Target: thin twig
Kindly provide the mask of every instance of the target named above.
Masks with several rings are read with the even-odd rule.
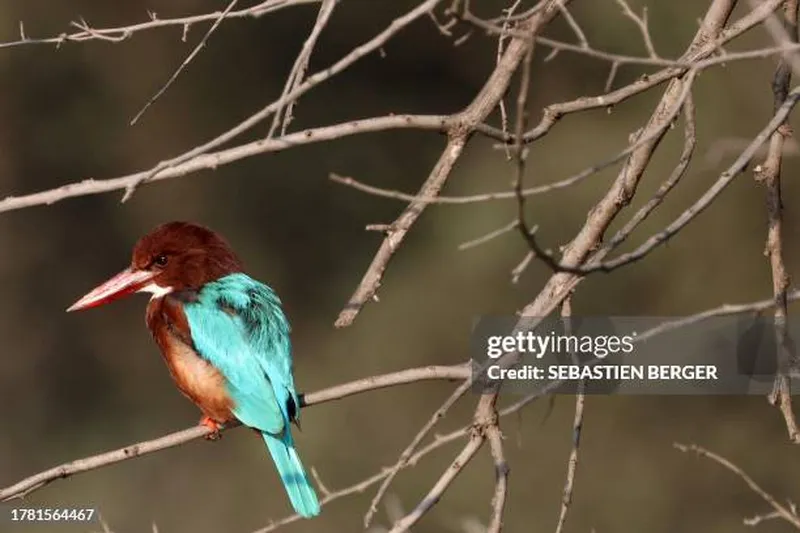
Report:
[[[632,251],[621,255],[612,260],[596,262],[585,266],[571,266],[565,261],[558,262],[547,252],[540,248],[533,235],[528,232],[528,241],[537,256],[556,272],[586,275],[596,271],[609,272],[640,260],[679,232],[709,206],[734,179],[743,172],[761,145],[778,129],[800,99],[800,85],[789,93],[784,103],[769,122],[734,162],[702,196],[664,229],[648,238],[645,242]],[[606,245],[602,249],[604,255],[611,250],[611,246]],[[625,229],[627,233],[634,228],[630,227]]]
[[[400,533],[406,531],[415,524],[439,501],[446,490],[475,456],[484,443],[489,429],[497,424],[496,394],[486,394],[481,397],[476,408],[473,425],[470,431],[470,438],[465,446],[419,504],[407,515],[394,523],[389,533]]]
[[[364,516],[363,522],[365,528],[369,527],[378,509],[378,505],[388,490],[392,482],[401,469],[405,467],[416,450],[437,423],[442,419],[452,406],[468,392],[472,384],[471,380],[467,379],[461,384],[433,414],[418,432],[407,447],[403,451],[394,465],[389,470],[388,474],[379,487],[375,495],[371,501],[368,509]]]
[[[519,222],[517,218],[516,218],[509,223],[498,229],[481,236],[459,244],[458,249],[462,251],[481,245],[506,233],[513,230],[518,226]]]
[[[462,450],[456,457],[437,482],[413,511],[394,523],[388,533],[399,533],[407,531],[413,525],[438,502],[444,492],[461,472],[466,465],[474,458],[483,444],[485,436],[482,433],[473,435]]]
[[[501,128],[505,134],[508,132],[508,117],[505,102],[505,100],[502,96],[499,101],[499,107],[501,118]],[[510,7],[504,10],[505,16],[502,26],[505,30],[509,27],[511,23],[510,19],[521,2],[521,0],[516,0]],[[505,43],[510,36],[503,34],[498,36],[497,50],[495,64],[499,64],[502,59],[503,53],[505,49]],[[507,146],[505,147],[507,157],[509,157]]]
[[[722,466],[733,473],[745,482],[752,491],[760,497],[774,509],[783,519],[796,528],[800,530],[800,517],[789,509],[782,505],[770,494],[762,488],[745,472],[739,467],[727,459],[700,446],[694,444],[690,445],[675,443],[675,448],[683,452],[694,452],[700,456],[711,460]]]
[[[389,469],[385,469],[361,481],[335,491],[331,492],[323,497],[320,502],[321,507],[329,504],[334,501],[353,494],[362,493],[371,487],[377,484],[389,475]],[[468,435],[472,425],[454,431],[445,435],[438,436],[430,443],[422,448],[409,459],[409,464],[413,465],[430,453],[450,443],[463,438]],[[294,513],[279,520],[273,521],[266,526],[253,533],[269,533],[285,525],[302,519],[301,515]]]
[[[686,53],[681,57],[680,66],[670,66],[641,78],[632,83],[606,94],[550,105],[544,109],[539,123],[525,134],[525,142],[530,143],[544,136],[563,117],[574,112],[613,106],[631,97],[684,74],[690,69],[701,71],[709,65],[725,63],[720,57],[708,57],[715,53],[721,46],[760,24],[781,4],[784,0],[765,0],[737,21],[723,28],[724,23],[717,26],[711,27],[704,21]],[[706,16],[712,15],[716,17],[719,9],[729,6],[734,0],[730,0],[724,4],[713,3]],[[730,12],[722,11],[729,16]],[[785,47],[780,48],[785,51]]]
[[[515,176],[513,182],[513,187],[517,201],[517,217],[518,223],[516,227],[527,240],[533,234],[525,219],[525,212],[526,198],[522,193],[527,154],[523,144],[523,133],[526,129],[528,116],[527,101],[529,91],[531,67],[534,48],[532,41],[528,46],[523,64],[517,101],[515,133],[515,142],[512,152],[515,165]]]
[[[792,20],[797,18],[792,13],[795,9],[795,2],[792,0],[787,0],[784,4],[784,16],[782,20],[774,11],[769,14],[764,21],[764,26],[772,37],[776,44],[786,46],[797,45],[797,35],[796,24],[792,24]],[[796,76],[800,76],[800,59],[794,51],[787,50],[783,55],[782,60],[785,66],[795,73]],[[747,1],[754,10],[758,7],[758,3],[753,0]]]
[[[200,41],[174,72],[162,87],[151,97],[134,117],[130,120],[130,125],[135,125],[147,110],[158,98],[164,94],[188,65],[197,55],[205,45],[210,37],[219,26],[220,24],[237,4],[238,0],[232,0],[222,13],[217,18],[209,29]],[[130,190],[122,201],[126,201],[134,191]]]
[[[152,170],[105,180],[90,179],[27,195],[0,200],[0,212],[8,211],[38,205],[48,205],[64,199],[125,189],[149,176],[149,181],[176,178],[204,169],[212,169],[247,157],[344,136],[349,134],[397,128],[414,128],[445,131],[452,126],[444,122],[450,117],[442,117],[442,124],[433,124],[427,120],[416,123],[403,124],[403,120],[395,116],[381,117],[344,123],[342,127],[352,126],[352,131],[338,131],[336,126],[314,128],[268,142],[256,141],[216,152],[206,153],[214,147],[224,143],[251,127],[270,113],[263,110],[235,128],[201,147],[191,157],[184,153],[186,160],[182,163],[172,161],[154,175]],[[568,114],[613,105],[666,81],[682,73],[680,69],[666,69],[610,93],[551,105],[544,109],[542,121],[525,135],[525,143],[531,142],[546,134],[559,119]],[[724,42],[731,40],[763,21],[782,0],[768,0],[721,32],[718,39],[697,49],[696,53],[701,55],[708,49],[711,54]],[[181,25],[216,19],[219,13],[194,17],[158,20],[130,27],[94,31],[103,34],[113,35],[127,29],[133,31],[168,25]],[[271,0],[244,11],[232,11],[228,17],[251,16],[291,5],[315,3],[321,0],[294,0],[289,4],[284,0],[279,1]],[[476,127],[477,132],[507,143],[513,141],[513,137],[496,128],[481,124]],[[536,188],[526,194],[536,194],[572,184],[561,182]],[[750,57],[765,57],[777,52],[773,50],[755,51]],[[491,193],[490,197],[515,198],[513,191],[506,193]],[[397,31],[408,22],[408,18],[402,18],[393,25]],[[353,51],[359,54],[369,53],[373,46]],[[703,69],[703,61],[691,64],[699,69]],[[381,45],[386,35],[381,34],[377,47]],[[347,68],[339,62],[339,69]]]
[[[521,187],[518,191],[519,218],[521,234],[528,244],[535,257],[543,262],[554,272],[565,272],[573,274],[586,274],[596,271],[608,272],[618,267],[626,265],[630,261],[622,261],[618,258],[612,261],[599,263],[590,267],[574,266],[559,261],[548,251],[544,250],[539,244],[535,234],[527,228],[524,218],[524,198],[521,194]],[[672,108],[661,109],[657,112],[658,124],[650,123],[650,131],[643,135],[624,152],[629,153],[631,158],[642,149],[655,149],[654,142],[658,142],[672,123],[673,119],[681,109],[690,95],[696,71],[691,70],[683,79],[680,86],[680,92],[676,97],[674,102],[670,101]],[[634,216],[635,224],[629,225],[629,229],[619,241],[620,242],[641,222],[648,211],[648,205],[644,209],[645,215],[638,219]],[[610,252],[618,243],[613,241],[602,248],[604,255]],[[621,203],[626,203],[631,199],[623,197]],[[623,176],[626,167],[623,168]],[[658,205],[659,201],[652,205]],[[635,260],[642,258],[638,256]]]
[[[657,247],[668,240],[686,226],[698,215],[711,205],[716,197],[739,175],[743,172],[760,146],[778,129],[800,99],[800,85],[789,94],[786,101],[778,110],[774,116],[733,163],[722,173],[718,179],[694,204],[680,215],[662,231],[652,236],[633,251],[619,256],[612,260],[584,269],[579,269],[583,273],[588,273],[596,270],[608,272],[641,259]]]
[[[314,25],[294,63],[287,79],[280,98],[285,98],[289,93],[301,84],[308,68],[312,52],[324,28],[328,24],[338,0],[322,0],[320,8]],[[288,127],[293,118],[293,111],[297,100],[292,100],[286,105],[281,128],[281,135],[285,135]],[[272,138],[275,131],[281,123],[282,110],[278,108],[274,113],[272,125],[267,135],[268,138]]]
[[[486,429],[486,433],[489,443],[493,462],[495,477],[495,489],[491,500],[492,512],[489,524],[487,528],[487,533],[499,533],[502,531],[504,511],[508,493],[508,478],[510,469],[505,457],[502,432],[496,423],[491,425]]]
[[[562,533],[572,501],[576,473],[579,460],[579,453],[583,424],[586,380],[578,381],[572,430],[572,444],[568,460],[565,482],[563,487],[561,504],[555,533]],[[571,334],[572,330],[570,318],[572,314],[571,301],[568,297],[562,304],[562,315],[565,325],[565,334]],[[573,362],[577,363],[577,355],[572,353]]]
[[[145,22],[118,27],[98,28],[90,27],[85,21],[70,24],[81,31],[70,33],[66,32],[54,37],[42,38],[32,38],[23,31],[20,32],[20,39],[14,41],[0,42],[0,49],[34,45],[54,45],[58,48],[67,43],[77,43],[98,40],[116,43],[124,41],[139,33],[154,29],[175,27],[182,28],[184,36],[192,25],[215,20],[221,15],[220,11],[191,16],[161,19],[152,16]],[[321,2],[323,0],[267,0],[250,7],[231,11],[226,18],[256,18],[285,8]],[[20,24],[21,30],[24,25]]]
[[[589,49],[591,48],[584,32],[579,24],[565,5],[559,2],[559,9],[578,40],[579,46],[584,49]]]
[[[308,91],[346,69],[367,55],[379,49],[395,35],[434,8],[443,0],[426,0],[395,20],[386,28],[368,41],[353,49],[333,65],[309,77],[293,90],[266,106],[232,128],[207,142],[199,145],[172,159],[162,161],[126,188],[126,194],[122,200],[129,198],[127,191],[135,189],[139,186],[154,179],[170,169],[197,158],[237,137],[269,116],[277,110],[300,97]]]
[[[597,250],[608,227],[624,206],[628,204],[635,193],[642,176],[661,138],[657,137],[632,153],[623,168],[606,193],[592,208],[584,224],[572,241],[565,246],[561,263],[571,268],[579,266],[588,260],[589,264],[601,263],[605,255],[601,250]],[[697,58],[713,52],[714,48],[706,44],[717,41],[735,5],[735,0],[713,0],[701,25],[684,55],[688,58]],[[584,278],[580,275],[563,272],[553,274],[535,299],[522,310],[522,316],[547,316],[574,288]],[[686,80],[673,78],[640,135],[645,137],[662,127],[666,119],[673,120],[668,112],[684,92]],[[746,18],[759,10],[756,9],[738,21],[739,27]]]
[[[536,12],[531,18],[520,23],[518,28],[527,35],[528,39],[518,38],[512,39],[505,51],[502,59],[471,103],[455,117],[459,125],[448,131],[448,141],[436,164],[417,195],[424,198],[436,197],[446,181],[460,157],[469,137],[473,134],[477,125],[483,122],[496,107],[506,91],[514,73],[521,62],[531,40],[538,30],[553,18],[558,12],[557,5],[559,0],[547,0],[544,8]],[[411,228],[428,204],[421,202],[414,202],[409,205],[392,224],[376,254],[358,286],[336,320],[335,327],[345,327],[351,325],[365,304],[375,296],[389,262]]]
[[[657,59],[660,57],[656,52],[653,44],[651,35],[649,30],[647,14],[647,8],[643,7],[643,14],[640,16],[635,13],[630,7],[625,0],[616,0],[622,9],[625,16],[632,20],[639,30],[641,34],[650,58]]]

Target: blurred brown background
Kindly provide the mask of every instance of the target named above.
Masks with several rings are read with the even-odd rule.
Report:
[[[350,329],[334,330],[332,323],[371,260],[381,237],[363,226],[393,221],[404,204],[363,194],[328,181],[329,171],[412,193],[427,175],[445,141],[436,134],[400,130],[306,146],[143,187],[130,202],[120,206],[121,191],[0,214],[0,486],[59,463],[161,435],[197,423],[198,411],[175,390],[143,323],[144,295],[94,311],[67,316],[63,309],[89,289],[126,265],[135,238],[161,222],[185,218],[212,226],[230,239],[254,276],[269,282],[281,294],[293,324],[298,386],[306,392],[364,376],[430,363],[450,364],[465,360],[472,317],[483,314],[512,314],[535,296],[548,276],[546,268],[534,264],[515,286],[509,273],[526,251],[516,232],[469,251],[457,251],[458,244],[506,224],[515,214],[514,202],[431,207],[415,227],[387,271],[378,303],[368,305]],[[216,135],[278,96],[293,61],[317,14],[313,3],[264,17],[224,22],[203,51],[135,127],[127,123],[184,59],[209,26],[193,27],[185,44],[178,28],[150,31],[118,44],[95,41],[61,46],[38,45],[0,50],[0,197],[29,193],[88,178],[110,178],[145,169]],[[780,414],[761,397],[589,397],[581,456],[568,532],[743,531],[742,518],[769,510],[742,482],[715,464],[673,450],[673,441],[696,442],[733,459],[779,499],[800,498],[798,449],[789,444]],[[249,532],[291,511],[262,443],[246,431],[233,431],[219,443],[196,442],[58,482],[2,509],[0,531],[98,531],[100,525],[13,525],[7,520],[8,507],[96,507],[115,532],[194,532]],[[772,281],[763,251],[766,221],[763,190],[746,173],[682,234],[638,264],[584,281],[574,300],[575,314],[684,315],[717,305],[770,297]],[[300,99],[294,130],[392,112],[451,113],[468,104],[494,65],[497,42],[478,33],[456,48],[424,17],[375,54]],[[298,438],[301,456],[334,491],[390,465],[453,386],[428,382],[370,393],[306,410]],[[699,143],[693,167],[669,200],[632,238],[635,244],[683,211],[737,154],[705,158],[722,141],[752,137],[771,117],[773,60],[734,63],[704,72],[695,86]],[[558,397],[549,419],[545,401],[502,421],[512,471],[506,531],[548,531],[555,527],[571,437],[573,397]],[[627,137],[647,119],[662,90],[658,88],[615,108],[568,117],[532,148],[527,178],[538,183],[560,180],[626,147]],[[0,41],[16,40],[21,19],[29,36],[56,36],[82,15],[93,26],[115,26],[146,20],[146,9],[164,18],[223,9],[225,3],[197,0],[106,2],[0,1]],[[341,1],[312,58],[312,71],[328,66],[414,4],[408,1]],[[565,53],[542,65],[542,49],[532,77],[532,121],[545,104],[603,92],[608,64]],[[459,532],[464,521],[487,519],[494,476],[490,460],[482,453],[414,532]],[[573,188],[533,198],[530,211],[548,247],[566,243],[617,171],[614,167]],[[641,37],[612,0],[575,1],[572,9],[595,47],[621,53],[644,55]],[[507,190],[514,168],[491,142],[475,138],[447,185],[446,194]],[[678,57],[693,35],[708,2],[648,2],[654,42],[663,57]],[[459,446],[455,443],[401,474],[391,490],[409,511],[438,477]],[[287,526],[285,531],[357,531],[374,489],[325,507],[320,518]],[[788,268],[793,274],[797,260],[797,159],[788,157],[784,171]],[[681,148],[680,127],[668,135],[645,177],[635,209],[670,171]],[[441,423],[441,432],[467,424],[476,399],[468,397]],[[729,46],[732,51],[771,43],[760,27]],[[555,22],[547,35],[573,39],[563,20]],[[624,67],[616,86],[638,77],[643,69]],[[785,531],[788,526],[775,520],[758,526],[760,531]]]

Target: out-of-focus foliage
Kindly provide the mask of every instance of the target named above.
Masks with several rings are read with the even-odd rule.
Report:
[[[134,297],[100,310],[67,316],[63,310],[85,291],[126,265],[134,239],[158,223],[188,218],[215,227],[230,239],[254,276],[269,282],[281,294],[293,323],[297,380],[302,390],[313,390],[359,377],[429,363],[464,361],[473,316],[490,313],[511,314],[535,296],[549,272],[534,264],[515,286],[508,272],[524,256],[525,246],[516,232],[469,251],[457,251],[457,244],[507,223],[515,214],[514,202],[433,207],[419,220],[388,270],[377,303],[369,304],[351,328],[336,331],[331,325],[380,244],[380,234],[364,231],[365,224],[391,222],[403,207],[398,201],[374,198],[329,182],[329,171],[410,193],[424,180],[445,141],[437,134],[402,130],[307,146],[143,187],[123,206],[118,193],[86,197],[0,215],[0,485],[48,467],[194,424],[199,414],[174,388],[143,323],[144,297]],[[147,168],[216,135],[275,98],[317,13],[313,4],[264,17],[224,22],[199,56],[135,127],[127,122],[181,63],[208,26],[192,28],[185,44],[176,29],[149,32],[117,44],[99,42],[0,49],[0,197],[42,190],[86,178],[108,178]],[[779,497],[799,497],[797,450],[788,444],[780,415],[762,398],[664,397],[589,397],[580,463],[569,531],[738,531],[742,517],[765,511],[765,506],[727,471],[672,449],[672,441],[697,442],[733,459]],[[161,532],[247,532],[291,511],[261,442],[246,431],[234,431],[218,443],[197,442],[59,482],[28,497],[25,506],[94,506],[116,532],[149,531],[154,521]],[[743,174],[715,205],[674,240],[636,265],[588,280],[577,292],[573,305],[577,314],[680,315],[718,305],[770,296],[769,267],[762,254],[766,222],[762,188]],[[469,103],[494,65],[496,42],[478,32],[457,48],[425,18],[353,68],[300,99],[294,129],[393,112],[450,113]],[[429,383],[374,392],[306,410],[297,439],[304,459],[332,490],[353,483],[392,463],[451,387]],[[677,192],[634,236],[635,242],[670,221],[696,198],[734,156],[705,157],[720,141],[752,137],[771,116],[773,59],[706,70],[696,84],[699,154]],[[512,472],[506,531],[547,530],[555,526],[571,438],[572,397],[558,397],[548,418],[546,401],[502,422]],[[643,124],[662,91],[659,87],[616,108],[569,117],[531,148],[526,180],[541,183],[562,179],[626,147],[628,135]],[[56,36],[80,16],[98,27],[144,21],[148,9],[163,17],[212,11],[225,6],[208,0],[103,2],[34,0],[0,3],[0,40],[15,40],[21,19],[29,36]],[[411,2],[342,1],[312,58],[311,71],[323,68],[378,31]],[[534,64],[531,100],[532,120],[545,104],[602,92],[609,65],[562,52],[552,62]],[[567,242],[616,171],[614,167],[575,187],[532,199],[529,210],[547,246]],[[486,456],[470,466],[416,531],[461,531],[462,522],[487,516],[494,473]],[[595,47],[630,54],[644,53],[640,36],[612,0],[575,1],[573,11]],[[447,194],[507,189],[514,169],[489,141],[475,139],[447,185]],[[654,41],[662,55],[677,58],[693,35],[707,2],[648,2]],[[296,532],[358,530],[371,491],[327,506],[320,518],[286,527]],[[449,462],[455,448],[446,448],[400,476],[393,490],[409,510]],[[645,177],[641,192],[652,192],[671,169],[682,143],[679,127],[669,134]],[[786,159],[787,261],[791,273],[797,258],[796,159]],[[14,527],[2,515],[0,531],[88,531],[80,525]],[[467,422],[475,401],[470,397],[442,422],[445,429]],[[770,43],[760,28],[730,47]],[[568,27],[559,20],[548,33],[571,40]],[[636,78],[642,70],[626,66],[617,83]],[[761,531],[784,527],[770,522]]]

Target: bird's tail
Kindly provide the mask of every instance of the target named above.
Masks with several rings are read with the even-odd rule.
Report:
[[[293,444],[291,435],[287,427],[282,437],[277,437],[265,432],[262,435],[279,473],[282,482],[285,488],[294,510],[302,516],[308,518],[318,515],[320,511],[320,505],[315,491],[309,479]]]

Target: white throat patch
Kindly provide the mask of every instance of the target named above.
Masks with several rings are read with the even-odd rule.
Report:
[[[148,292],[152,294],[151,300],[165,296],[173,291],[173,287],[161,287],[155,283],[151,283],[136,291],[139,292]]]

